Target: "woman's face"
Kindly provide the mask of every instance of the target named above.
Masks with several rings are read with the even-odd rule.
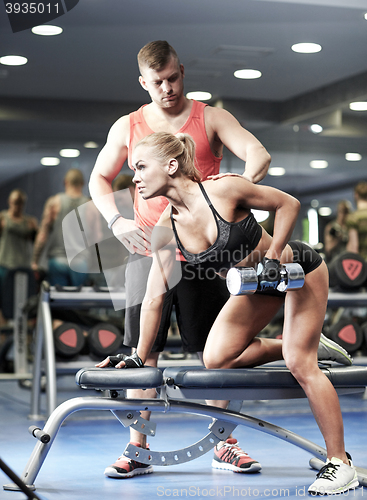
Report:
[[[135,174],[133,180],[137,187],[139,193],[143,199],[155,198],[153,197],[164,195],[168,180],[169,180],[168,171],[168,165],[155,157],[154,154],[154,150],[150,147],[143,145],[135,147],[132,157],[132,161]]]

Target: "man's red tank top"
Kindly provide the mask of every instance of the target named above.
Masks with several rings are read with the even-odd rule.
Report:
[[[196,146],[196,154],[197,166],[202,176],[203,181],[210,175],[219,173],[221,158],[215,156],[211,150],[206,132],[204,118],[204,110],[207,105],[194,99],[190,115],[185,123],[176,133],[186,133],[192,136]],[[167,198],[162,197],[158,197],[148,200],[144,200],[136,190],[134,203],[135,219],[139,226],[154,226],[168,204]],[[132,152],[136,143],[144,137],[155,132],[147,125],[142,112],[145,105],[136,111],[130,114],[130,136],[128,152],[128,163],[130,168],[132,168]]]

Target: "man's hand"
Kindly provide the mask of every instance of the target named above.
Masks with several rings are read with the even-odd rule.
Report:
[[[139,253],[137,254],[145,255],[151,251],[151,238],[152,228],[145,227],[144,230],[138,227],[134,221],[122,218],[120,218],[112,225],[112,230],[114,235],[128,250],[131,254]]]
[[[236,177],[245,178],[251,182],[252,182],[250,178],[246,177],[246,175],[244,174],[242,175],[237,173],[231,172],[227,172],[223,173],[220,173],[215,175],[211,175],[206,178],[212,180],[217,180],[222,178],[231,176]]]

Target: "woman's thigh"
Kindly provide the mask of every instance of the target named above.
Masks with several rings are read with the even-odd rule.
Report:
[[[260,295],[231,296],[223,307],[213,325],[205,345],[205,357],[225,357],[230,359],[235,358],[243,352],[255,337],[271,320],[284,303],[284,299],[279,297]]]
[[[285,301],[285,315],[283,331],[283,354],[286,361],[300,363],[309,361],[313,363],[317,362],[317,350],[326,312],[328,293],[328,271],[324,261],[317,269],[306,275],[304,286],[298,290],[288,292]]]

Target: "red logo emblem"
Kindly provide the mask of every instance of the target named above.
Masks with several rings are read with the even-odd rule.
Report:
[[[363,266],[362,262],[359,261],[354,259],[346,259],[342,261],[342,263],[343,269],[348,278],[353,281],[359,276]]]

